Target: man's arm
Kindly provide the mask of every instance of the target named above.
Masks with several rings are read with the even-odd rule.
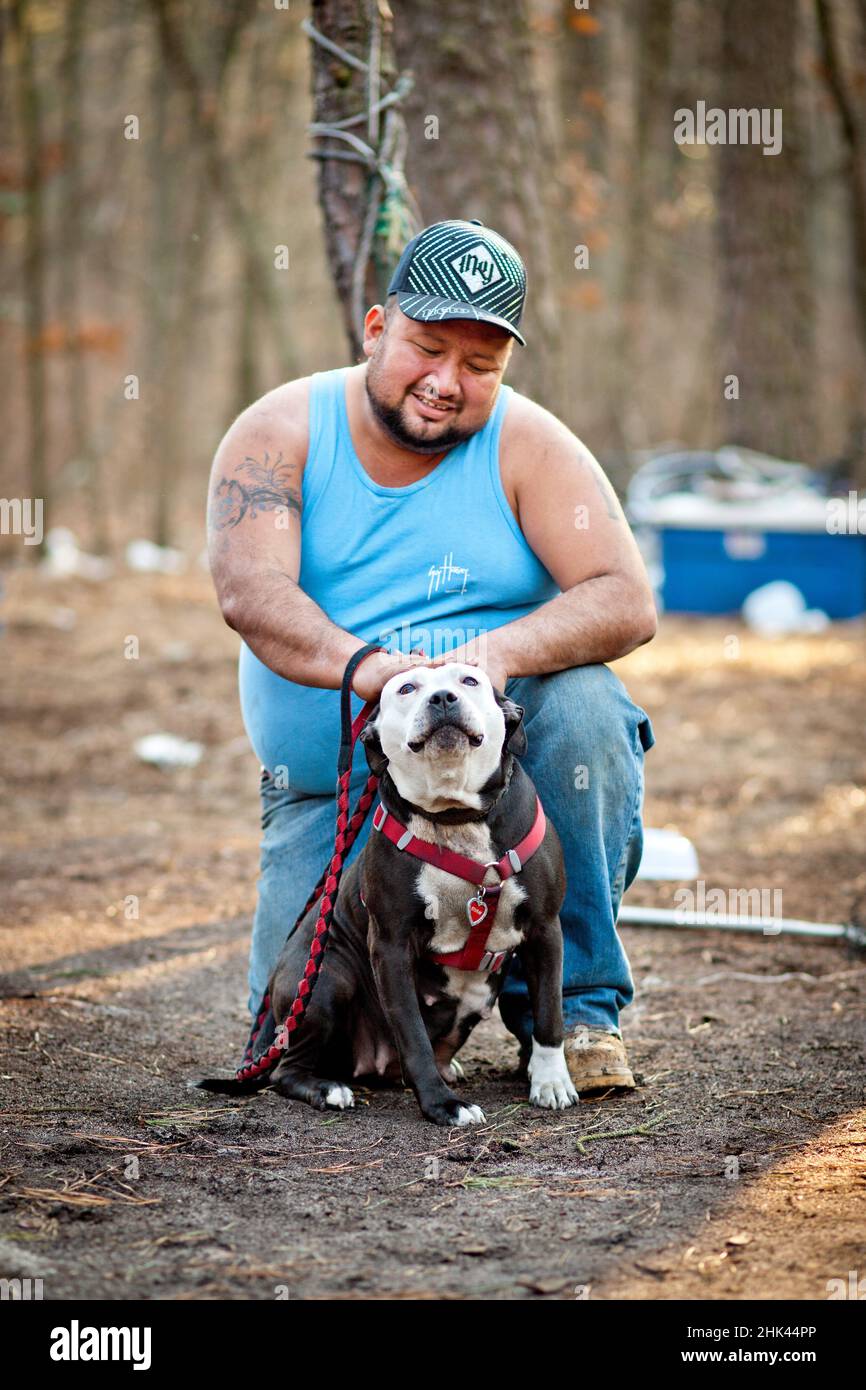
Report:
[[[298,584],[301,552],[302,475],[308,446],[308,378],[278,388],[244,411],[227,431],[214,457],[208,496],[208,545],[211,571],[223,617],[262,662],[283,677],[308,686],[339,688],[348,658],[365,643],[334,624]]]
[[[308,447],[308,377],[277,388],[240,414],[216,449],[208,495],[208,543],[210,567],[223,617],[265,665],[285,678],[302,685],[339,690],[349,658],[367,643],[334,623],[300,587],[302,479]],[[399,652],[383,651],[366,656],[353,675],[352,688],[364,701],[376,699],[387,679],[412,665],[414,660]]]
[[[653,638],[656,630],[656,610],[645,566],[612,485],[587,447],[551,413],[522,396],[514,396],[508,414],[517,406],[504,446],[515,470],[519,523],[526,540],[563,592],[528,615],[486,634],[489,658],[511,676],[542,674],[579,665],[612,661]]]

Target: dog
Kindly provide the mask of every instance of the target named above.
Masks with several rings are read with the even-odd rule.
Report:
[[[342,875],[320,974],[300,1025],[269,1079],[274,1090],[323,1110],[352,1108],[351,1080],[364,1076],[410,1083],[425,1119],[444,1127],[484,1123],[482,1109],[459,1098],[450,1086],[463,1072],[454,1058],[478,1022],[492,1013],[513,951],[518,948],[529,991],[534,1030],[528,1073],[531,1104],[562,1109],[579,1102],[563,1053],[561,905],[566,891],[562,846],[553,824],[545,818],[532,781],[518,761],[527,748],[523,708],[495,688],[481,667],[454,661],[437,667],[417,666],[390,678],[360,735],[370,769],[380,780],[374,827],[360,855]],[[271,1011],[257,1040],[255,1056],[261,1056],[289,1012],[306,965],[318,915],[314,905],[285,944],[269,982]],[[474,860],[480,882],[472,882],[440,866],[465,864]]]

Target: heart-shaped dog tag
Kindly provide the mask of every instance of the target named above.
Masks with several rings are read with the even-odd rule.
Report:
[[[488,905],[482,900],[476,897],[472,897],[467,904],[467,915],[471,926],[474,926],[484,920],[488,913]]]

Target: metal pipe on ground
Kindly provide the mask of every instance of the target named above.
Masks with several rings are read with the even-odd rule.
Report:
[[[769,936],[788,935],[844,940],[857,948],[866,949],[866,929],[850,924],[812,923],[797,919],[747,917],[734,914],[712,914],[697,911],[633,906],[621,906],[617,924],[656,926],[752,932]]]

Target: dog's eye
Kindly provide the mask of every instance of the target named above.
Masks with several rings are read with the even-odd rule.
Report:
[[[467,677],[462,678],[462,683],[466,683],[477,686],[479,683],[477,679],[468,675]]]
[[[406,683],[400,687],[397,692],[399,696],[400,695],[414,690],[416,686],[412,683]]]

